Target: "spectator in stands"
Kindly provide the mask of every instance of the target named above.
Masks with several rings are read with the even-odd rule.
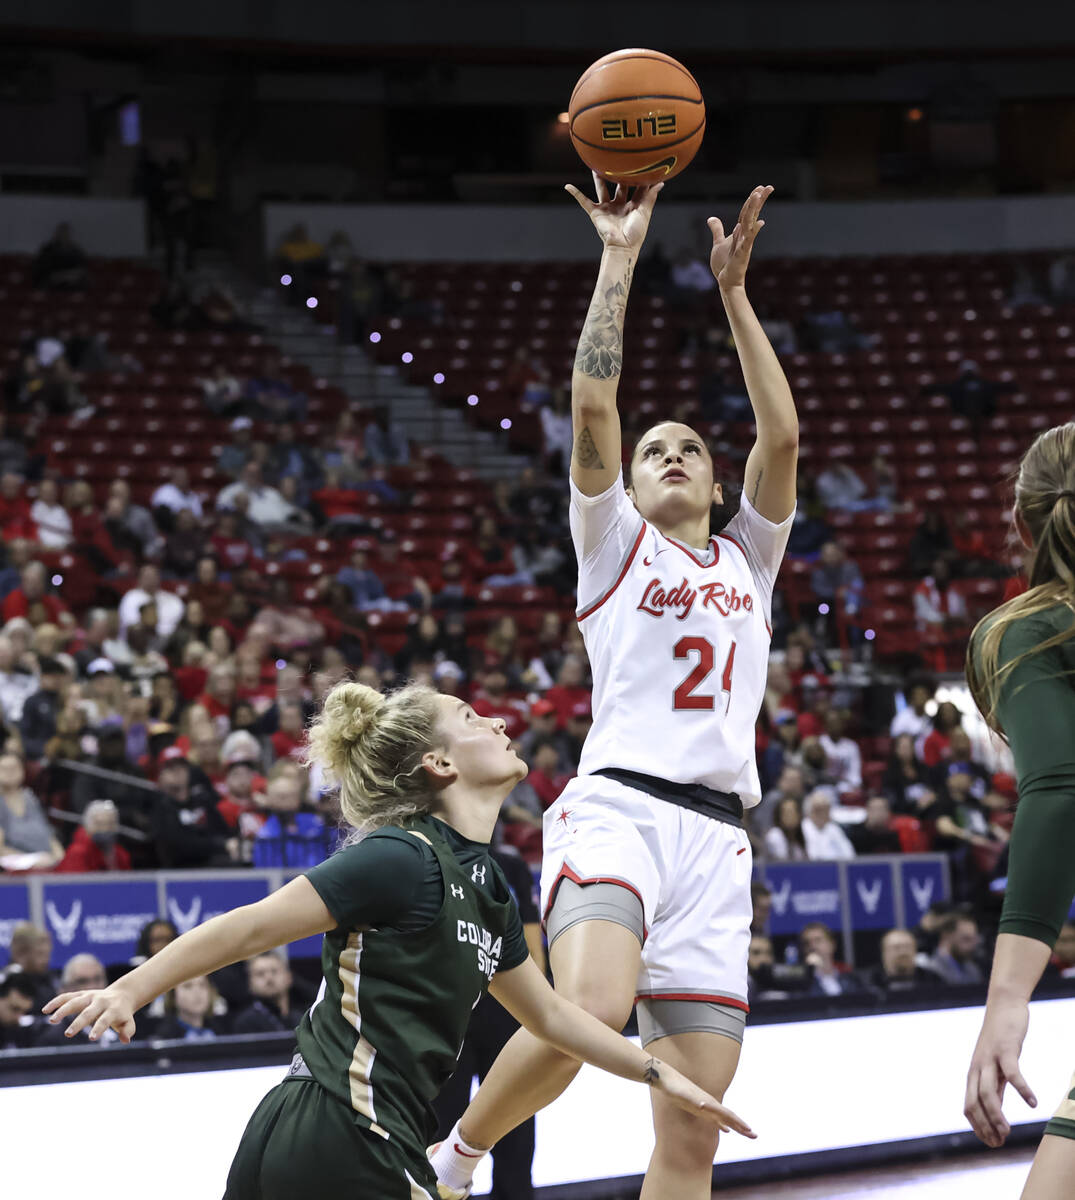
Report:
[[[704,263],[687,247],[683,247],[678,253],[672,266],[670,275],[673,292],[683,299],[713,290],[715,285],[712,273]]]
[[[772,826],[764,835],[764,847],[766,856],[772,861],[803,861],[807,859],[806,845],[804,836],[802,811],[797,800],[790,796],[781,800],[775,809]]]
[[[977,920],[969,913],[953,912],[940,923],[937,949],[928,962],[928,967],[938,975],[944,983],[951,985],[963,985],[980,984],[984,982],[984,976],[977,957],[981,942]]]
[[[938,705],[933,721],[933,728],[923,741],[920,756],[926,767],[935,767],[950,756],[951,735],[954,729],[962,728],[962,715],[956,705],[949,701],[944,701]]]
[[[936,973],[918,965],[916,959],[917,947],[914,935],[905,929],[893,929],[886,932],[881,940],[881,963],[866,972],[864,977],[867,984],[886,997],[915,992],[933,992],[939,987],[940,980]]]
[[[249,992],[253,999],[249,1006],[237,1014],[232,1024],[232,1032],[237,1034],[293,1031],[305,1010],[306,997],[300,995],[294,985],[293,976],[281,951],[269,950],[250,959],[247,964],[247,976]]]
[[[955,380],[940,386],[933,385],[922,389],[927,393],[939,393],[948,396],[954,414],[967,418],[972,427],[972,432],[978,434],[984,421],[995,415],[998,395],[1016,390],[1012,384],[994,382],[984,378],[977,363],[972,360],[964,360],[960,365],[959,374]]]
[[[137,542],[143,557],[156,557],[163,548],[163,540],[148,509],[140,505],[132,503],[130,497],[130,488],[126,480],[120,479],[115,481],[109,486],[109,501],[115,501],[119,520],[123,526]]]
[[[19,478],[29,478],[31,473],[31,455],[28,447],[29,443],[28,432],[36,434],[38,422],[28,423],[21,428],[9,425],[7,413],[0,409],[0,475],[13,475]]]
[[[921,522],[912,536],[909,551],[910,568],[913,574],[920,577],[925,576],[932,568],[939,558],[945,559],[951,564],[956,560],[957,554],[945,518],[938,508],[930,508],[925,513]]]
[[[276,255],[281,266],[294,272],[303,269],[307,270],[316,264],[322,264],[325,258],[325,250],[321,243],[311,237],[304,223],[298,222],[282,235],[277,245]]]
[[[766,934],[752,930],[748,950],[748,1003],[752,1006],[761,1001],[787,998],[787,993],[779,989],[774,983],[775,956],[771,938]]]
[[[852,617],[861,609],[864,584],[860,569],[855,563],[848,559],[842,546],[837,541],[829,541],[822,546],[818,562],[811,574],[811,587],[814,598],[822,604],[828,605],[830,619],[834,616],[838,606],[842,604],[844,613]]]
[[[34,991],[35,1006],[37,1010],[58,992],[59,975],[49,968],[53,943],[49,929],[34,924],[30,921],[17,921],[12,928],[9,950],[9,962],[7,970],[17,969],[21,977]]]
[[[1066,304],[1075,300],[1075,257],[1070,254],[1064,254],[1052,261],[1049,265],[1047,273],[1048,287],[1050,298],[1058,304]]]
[[[63,550],[69,545],[72,537],[72,522],[70,516],[59,500],[59,490],[55,479],[46,476],[38,486],[37,497],[30,509],[29,515],[36,529],[38,544],[50,550]]]
[[[118,609],[121,628],[127,630],[141,622],[142,609],[148,602],[154,606],[156,613],[155,634],[165,640],[172,635],[182,619],[185,606],[184,602],[177,594],[162,589],[159,568],[153,564],[145,564],[139,569],[136,586],[123,594]]]
[[[252,860],[255,868],[288,867],[309,868],[324,860],[328,852],[325,825],[319,814],[304,810],[309,782],[306,772],[294,761],[280,760],[270,770],[267,778],[264,806],[268,815],[255,837],[252,846]]]
[[[802,327],[803,340],[805,348],[819,351],[826,354],[838,354],[869,348],[875,343],[875,337],[863,333],[856,327],[854,319],[843,311],[834,309],[809,313],[804,317]]]
[[[222,757],[226,770],[221,800],[217,808],[230,828],[237,831],[243,840],[248,841],[255,837],[267,818],[264,790],[267,782],[260,772],[262,751],[256,738],[247,731],[236,731],[229,735],[222,750]]]
[[[881,785],[894,811],[911,816],[917,816],[937,799],[932,789],[930,772],[914,751],[914,741],[910,733],[902,733],[895,740],[885,767]]]
[[[38,661],[38,689],[25,699],[19,726],[26,754],[32,761],[44,757],[46,744],[56,731],[56,720],[62,704],[63,694],[68,682],[67,674],[59,660],[46,656]]]
[[[162,867],[196,867],[231,866],[238,858],[238,844],[218,810],[219,797],[202,772],[193,787],[191,765],[183,751],[176,745],[162,752],[157,782],[160,793],[154,812],[154,832],[157,851]]]
[[[82,824],[76,832],[63,858],[55,868],[56,872],[85,873],[130,870],[131,858],[126,849],[118,844],[119,832],[119,814],[116,806],[110,799],[92,800],[84,811]]]
[[[38,688],[37,677],[27,670],[21,669],[17,661],[15,647],[10,637],[0,634],[0,721],[15,725],[20,722],[25,702]]]
[[[800,959],[811,971],[810,994],[831,996],[850,995],[861,995],[865,990],[862,983],[846,964],[838,962],[836,958],[837,940],[836,934],[827,926],[820,922],[809,922],[801,931],[798,939]]]
[[[804,804],[804,817],[802,829],[808,859],[826,861],[851,859],[855,857],[854,847],[844,831],[831,817],[832,795],[830,788],[818,787],[809,793]]]
[[[37,530],[31,514],[32,508],[25,478],[12,472],[6,472],[0,478],[0,536],[7,541],[22,539],[32,543],[37,543]]]
[[[772,909],[772,890],[761,879],[754,879],[751,883],[752,916],[750,928],[752,934],[768,936],[769,926]]]
[[[369,565],[369,556],[366,549],[360,547],[353,549],[349,565],[341,568],[336,577],[337,581],[348,588],[355,608],[362,610],[379,607],[386,598],[385,588],[377,574]]]
[[[293,504],[286,499],[279,490],[264,483],[260,466],[254,462],[249,462],[242,468],[240,480],[225,487],[218,493],[215,506],[218,511],[242,508],[246,517],[257,526],[264,527],[284,525],[292,514]]]
[[[132,967],[140,964],[158,953],[179,936],[178,927],[169,919],[154,919],[147,922],[140,931],[134,957],[129,961]]]
[[[527,728],[527,703],[508,695],[508,680],[506,674],[498,666],[485,673],[480,687],[473,698],[471,706],[479,716],[504,719],[505,731],[510,740],[518,740]]]
[[[904,701],[890,722],[889,733],[892,738],[898,738],[902,735],[909,735],[912,740],[912,747],[924,741],[933,727],[932,719],[926,711],[927,706],[933,697],[935,686],[932,682],[922,678],[911,678],[905,688],[904,696],[899,698]]]
[[[70,226],[66,221],[57,226],[51,238],[40,246],[31,264],[31,279],[35,288],[78,290],[86,287],[88,281],[87,266],[88,260],[85,252],[73,238]]]
[[[305,715],[302,703],[298,698],[284,698],[278,704],[279,728],[271,737],[270,742],[274,755],[278,759],[292,759],[298,761],[302,758],[306,746],[305,727]]]
[[[832,708],[824,718],[825,731],[818,739],[825,752],[828,771],[835,784],[837,793],[858,792],[862,786],[861,755],[858,744],[846,734],[847,718],[846,713]]]
[[[242,386],[237,378],[222,361],[217,361],[212,366],[207,376],[198,378],[196,382],[201,388],[207,408],[216,416],[232,416],[240,409],[242,400]]]
[[[6,856],[33,856],[36,866],[42,869],[51,869],[63,856],[63,849],[53,832],[38,798],[25,784],[25,771],[22,759],[15,753],[6,751],[0,754],[0,865]]]
[[[252,429],[253,423],[248,416],[242,415],[234,418],[228,426],[232,441],[222,447],[217,457],[217,469],[222,474],[237,478],[246,464],[252,459]]]
[[[46,1001],[38,1002],[38,997],[29,981],[19,972],[10,970],[0,974],[0,1051],[26,1049],[35,1044],[40,1028],[34,1015]]]
[[[152,1028],[152,1037],[156,1040],[202,1041],[215,1039],[221,1031],[221,1026],[213,1015],[220,997],[208,976],[197,976],[179,984],[164,997],[164,1015]]]
[[[548,810],[558,799],[570,777],[561,758],[555,741],[550,739],[535,744],[528,780],[540,799],[543,809]]]
[[[557,678],[556,684],[547,690],[545,698],[556,706],[559,728],[564,728],[575,705],[590,700],[590,690],[585,684],[585,668],[584,661],[580,656],[572,654],[564,657]]]
[[[540,414],[543,442],[543,451],[545,467],[551,474],[564,477],[567,473],[573,445],[572,422],[569,397],[563,387],[553,389],[550,404],[542,409]]]
[[[160,509],[173,520],[181,511],[189,511],[200,521],[203,516],[203,509],[200,497],[190,486],[189,474],[184,466],[173,466],[170,471],[168,480],[155,490],[151,499],[151,506],[160,518]]]
[[[410,451],[408,439],[402,427],[391,420],[389,408],[383,404],[374,409],[373,418],[365,428],[363,436],[364,451],[366,462],[380,466],[405,465],[410,461]]]
[[[805,801],[806,792],[805,781],[801,768],[789,763],[784,766],[780,773],[776,786],[764,794],[760,803],[754,808],[747,810],[749,827],[755,839],[762,839],[774,823],[776,814],[782,802],[790,798],[800,805]]]
[[[27,564],[22,570],[20,586],[8,594],[3,603],[2,619],[6,623],[18,617],[25,617],[34,628],[47,621],[56,624],[65,624],[71,621],[69,610],[59,595],[48,590],[49,586],[48,574],[43,564],[35,560]]]
[[[106,799],[113,803],[118,811],[119,823],[139,830],[149,835],[153,793],[144,785],[144,772],[127,757],[126,734],[121,724],[106,724],[96,730],[97,755],[84,764],[109,773],[108,777],[88,772],[77,772],[70,794],[70,807],[73,812],[84,813],[92,802],[99,799]]]
[[[564,760],[568,769],[573,773],[577,770],[586,738],[593,724],[592,707],[590,699],[580,701],[573,706],[562,734],[562,742],[566,756]]]
[[[866,816],[863,822],[849,828],[848,835],[857,855],[896,854],[902,853],[902,847],[898,833],[891,828],[892,809],[887,798],[879,793],[869,796],[866,805]]]
[[[868,492],[867,485],[847,462],[831,461],[827,467],[817,476],[816,483],[818,497],[825,509],[832,509],[850,511],[861,511],[874,506],[867,500]]]
[[[265,421],[290,421],[303,419],[306,407],[306,396],[297,390],[283,374],[279,357],[273,354],[263,358],[260,374],[251,377],[247,382],[244,395],[247,412],[255,419]]]
[[[922,651],[934,669],[942,672],[953,669],[961,659],[968,618],[966,602],[957,585],[952,580],[948,559],[940,557],[934,562],[931,573],[914,588],[913,599],[916,628],[922,636]]]

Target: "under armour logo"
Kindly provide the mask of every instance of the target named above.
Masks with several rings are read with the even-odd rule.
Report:
[[[451,891],[453,898],[461,899],[465,899],[465,893],[461,886],[452,883],[451,887]]]
[[[475,865],[472,870],[472,882],[479,884],[484,885],[485,879],[486,867],[483,865]]]
[[[65,917],[60,914],[52,900],[46,902],[46,911],[49,921],[62,945],[68,945],[74,940],[82,914],[82,900],[76,900],[69,914]]]

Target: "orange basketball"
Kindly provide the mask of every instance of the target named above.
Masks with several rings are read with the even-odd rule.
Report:
[[[589,67],[576,84],[569,103],[569,130],[572,141],[584,164],[609,181],[633,185],[657,183],[674,177],[688,165],[700,147],[705,128],[705,106],[698,84],[687,69],[668,55],[645,49],[625,49],[604,56]]]

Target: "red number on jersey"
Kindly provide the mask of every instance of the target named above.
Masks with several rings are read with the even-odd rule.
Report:
[[[703,637],[687,636],[680,639],[673,648],[674,658],[678,660],[688,658],[693,651],[699,655],[699,661],[674,692],[674,710],[714,710],[714,696],[693,694],[695,690],[713,670],[715,662],[715,651],[712,643]],[[736,645],[733,640],[722,674],[722,691],[730,694]]]

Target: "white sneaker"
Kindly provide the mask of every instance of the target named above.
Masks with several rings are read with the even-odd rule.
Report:
[[[465,1189],[461,1190],[452,1188],[438,1181],[437,1188],[437,1194],[440,1200],[465,1200],[472,1195],[472,1185],[468,1185]],[[442,1143],[438,1142],[427,1148],[427,1158],[431,1158]]]

